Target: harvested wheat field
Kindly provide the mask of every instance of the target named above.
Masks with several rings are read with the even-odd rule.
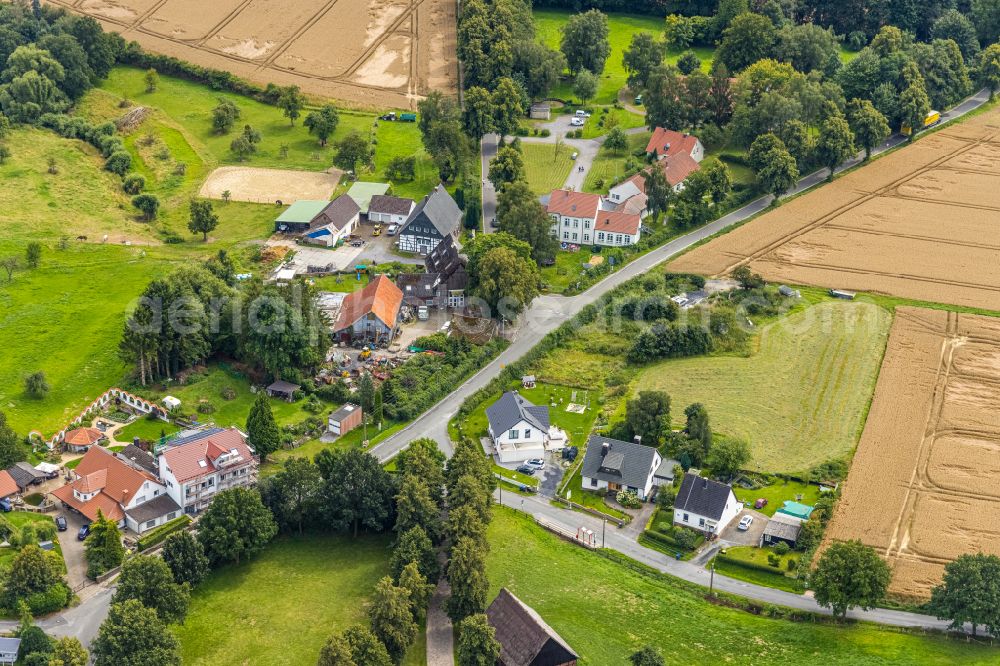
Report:
[[[890,593],[900,598],[925,599],[940,580],[944,564],[964,553],[986,552],[1000,555],[1000,319],[907,307],[899,307],[897,311],[868,419],[840,500],[826,534],[828,540],[858,539],[880,551],[894,569]]]
[[[796,199],[671,262],[669,270],[720,276],[744,263],[770,280],[881,293],[925,301],[1000,310],[1000,189],[996,183],[1000,170],[1000,110],[994,110],[966,122],[943,129]]]
[[[98,19],[106,29],[115,31],[149,50],[232,73],[259,84],[299,85],[305,92],[374,108],[414,108],[418,97],[434,89],[452,93],[457,89],[456,4],[449,0],[219,0],[45,0],[51,4]]]
[[[231,200],[258,203],[280,203],[288,204],[300,199],[324,200],[329,198],[339,182],[342,172],[334,168],[321,172],[308,172],[304,171],[250,167],[227,166],[215,169],[204,182],[198,196],[222,200],[224,192],[229,191]]]

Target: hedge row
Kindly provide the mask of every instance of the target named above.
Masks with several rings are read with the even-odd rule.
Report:
[[[158,73],[166,74],[196,82],[205,84],[215,90],[222,90],[249,97],[266,104],[275,105],[282,91],[274,84],[269,84],[264,88],[240,78],[229,72],[200,66],[174,57],[146,52],[137,42],[130,42],[118,58],[121,63],[144,69],[155,68]]]
[[[730,557],[721,553],[716,556],[716,560],[732,565],[741,567],[747,569],[769,573],[783,576],[782,568],[778,567],[774,567],[766,564],[760,564]]]
[[[644,531],[643,535],[653,541],[670,548],[675,548],[682,551],[691,551],[693,548],[678,543],[672,536],[654,529]],[[702,540],[698,539],[695,544],[695,548]]]
[[[162,542],[171,534],[187,527],[192,521],[191,517],[187,515],[183,515],[156,528],[144,535],[138,540],[137,547],[138,551],[146,550]]]

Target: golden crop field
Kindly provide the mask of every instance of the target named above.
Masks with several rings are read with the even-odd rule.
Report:
[[[880,551],[894,570],[889,593],[903,598],[926,599],[932,587],[940,582],[944,564],[964,553],[986,552],[1000,555],[1000,408],[1000,320],[988,317],[900,306],[896,314],[870,413],[839,503],[826,535],[827,540],[858,539]]]

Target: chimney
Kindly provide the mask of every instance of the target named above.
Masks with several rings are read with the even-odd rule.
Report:
[[[134,437],[133,440],[133,445],[137,447],[139,446],[139,437]]]
[[[708,479],[706,478],[702,478],[702,485],[703,489],[707,489],[708,483]]]
[[[635,443],[640,444],[642,443],[642,436],[640,435],[636,435],[634,438]]]
[[[606,442],[605,441],[602,445],[602,460],[609,453],[610,449],[610,443]]]

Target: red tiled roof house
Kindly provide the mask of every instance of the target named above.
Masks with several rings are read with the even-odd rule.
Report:
[[[257,478],[258,462],[248,446],[242,433],[233,427],[222,431],[214,431],[163,451],[158,460],[160,476],[170,497],[179,505],[185,513],[195,514],[208,507],[217,492],[239,486],[255,485]]]
[[[50,493],[67,508],[80,514],[90,521],[97,520],[98,510],[106,517],[137,533],[141,533],[180,516],[180,506],[169,497],[164,486],[153,475],[128,465],[100,446],[92,446],[73,470],[73,480]]]
[[[353,292],[344,298],[338,318],[332,327],[336,340],[350,343],[354,338],[378,343],[384,340],[391,341],[394,337],[398,327],[398,316],[403,300],[403,293],[387,276],[380,274],[361,290]]]

